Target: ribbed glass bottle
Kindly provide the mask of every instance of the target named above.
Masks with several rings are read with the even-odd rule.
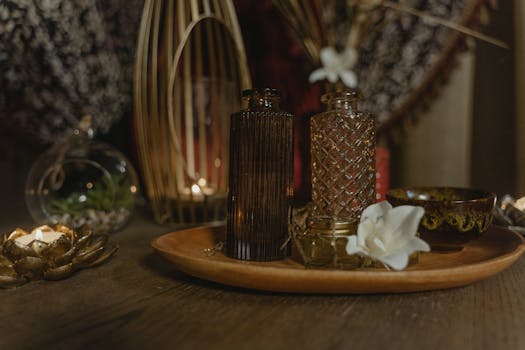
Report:
[[[329,217],[335,222],[357,221],[364,209],[375,202],[375,121],[371,115],[357,110],[357,104],[361,97],[356,91],[340,91],[323,95],[321,101],[327,105],[327,111],[316,115],[311,118],[311,147],[313,216],[324,216]]]
[[[289,245],[284,245],[288,238],[288,226],[290,222],[290,210],[293,193],[293,115],[279,109],[280,93],[273,89],[258,89],[243,91],[243,110],[232,115],[231,120],[229,189],[226,251],[228,256],[236,259],[266,261],[284,258],[289,255]]]

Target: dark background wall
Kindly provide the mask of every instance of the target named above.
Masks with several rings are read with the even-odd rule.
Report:
[[[491,22],[484,32],[509,44],[512,49],[506,50],[478,41],[476,48],[475,88],[474,93],[471,175],[471,182],[474,187],[490,189],[500,194],[509,193],[513,194],[516,190],[516,128],[516,113],[514,45],[514,1],[499,1],[499,10],[492,14]]]

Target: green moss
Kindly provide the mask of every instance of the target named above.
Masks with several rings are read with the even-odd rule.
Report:
[[[85,193],[75,192],[71,193],[68,197],[61,199],[56,199],[50,202],[48,209],[49,213],[53,215],[61,215],[65,214],[76,215],[82,214],[88,209],[106,211],[110,211],[119,208],[131,209],[134,204],[134,200],[133,195],[130,190],[130,184],[121,174],[114,174],[110,177],[104,177],[98,181],[93,183],[93,188]],[[84,201],[78,201],[83,194],[86,197]]]

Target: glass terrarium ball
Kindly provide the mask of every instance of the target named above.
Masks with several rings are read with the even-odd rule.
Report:
[[[129,220],[132,214],[138,189],[137,175],[131,164],[124,155],[113,147],[102,142],[92,140],[79,133],[54,146],[39,157],[33,165],[29,173],[26,184],[26,202],[32,218],[39,223],[60,223],[73,228],[87,224],[96,232],[100,233],[115,232],[122,228]]]

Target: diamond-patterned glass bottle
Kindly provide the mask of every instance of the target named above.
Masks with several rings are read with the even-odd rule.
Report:
[[[323,95],[321,101],[327,105],[327,111],[316,115],[311,118],[311,147],[313,216],[326,216],[337,222],[356,221],[367,206],[375,203],[375,121],[371,115],[357,110],[357,104],[361,97],[357,91],[342,91]]]
[[[243,92],[244,109],[231,117],[230,151],[230,170],[226,251],[228,256],[239,259],[264,261],[284,258],[289,254],[288,229],[290,222],[290,211],[293,192],[293,115],[279,109],[280,93],[272,88],[261,90],[247,90]]]

